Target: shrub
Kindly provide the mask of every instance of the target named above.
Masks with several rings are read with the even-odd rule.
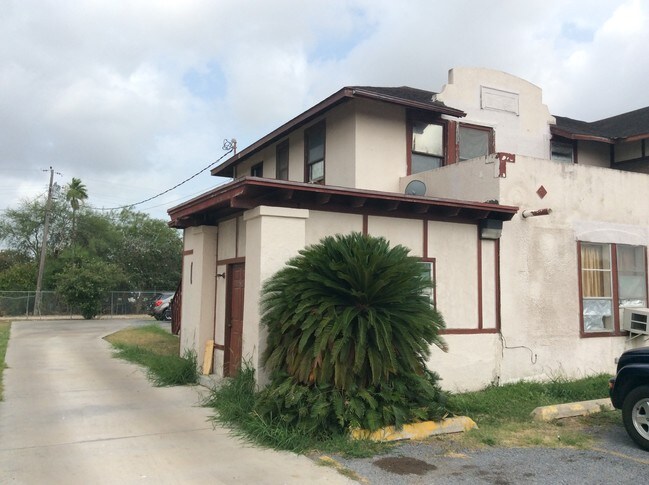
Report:
[[[262,322],[268,329],[267,349],[263,355],[263,362],[270,375],[271,383],[259,396],[256,409],[261,415],[277,417],[309,433],[321,432],[338,433],[350,427],[361,427],[373,430],[386,425],[400,426],[407,421],[439,418],[444,410],[444,398],[437,384],[438,375],[425,370],[431,344],[445,347],[438,333],[443,326],[442,318],[432,305],[426,291],[431,285],[430,279],[423,276],[419,258],[408,256],[408,249],[402,246],[390,247],[385,239],[355,233],[344,236],[327,237],[318,244],[303,250],[265,284],[262,293]]]
[[[91,319],[101,312],[102,300],[106,292],[110,290],[121,278],[120,272],[114,265],[95,259],[83,259],[76,264],[72,264],[59,274],[57,280],[57,289],[68,305],[79,310],[85,319]]]

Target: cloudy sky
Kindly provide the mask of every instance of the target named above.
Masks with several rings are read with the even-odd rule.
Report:
[[[54,181],[63,186],[76,176],[88,186],[90,206],[109,208],[141,201],[170,188],[221,158],[223,139],[237,138],[240,150],[345,85],[409,86],[438,91],[445,85],[448,69],[457,66],[489,67],[518,75],[541,87],[551,113],[591,121],[649,105],[649,2],[641,0],[558,0],[321,0],[0,0],[0,213],[25,197],[45,196],[51,165],[57,173]],[[136,208],[164,219],[168,208],[226,181],[205,172],[181,187]]]

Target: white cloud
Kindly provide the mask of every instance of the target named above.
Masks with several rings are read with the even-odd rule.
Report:
[[[649,95],[644,85],[649,73],[647,58],[649,5],[641,0],[564,2],[556,0],[502,1],[498,2],[407,0],[334,0],[330,2],[211,0],[98,0],[75,2],[68,0],[31,2],[4,0],[0,20],[0,209],[13,204],[17,197],[41,191],[48,177],[40,171],[52,165],[62,174],[61,185],[78,176],[88,185],[91,205],[122,205],[146,198],[178,183],[220,156],[223,138],[237,137],[240,149],[345,85],[406,85],[440,91],[450,68],[457,66],[483,66],[510,72],[540,86],[552,113],[591,120],[649,105]],[[159,200],[174,205],[177,199],[221,182],[205,174]],[[165,206],[151,209],[157,216],[164,217]]]

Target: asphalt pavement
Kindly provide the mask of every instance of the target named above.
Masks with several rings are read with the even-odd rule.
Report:
[[[212,410],[199,406],[202,386],[190,386],[159,388],[153,387],[140,367],[112,357],[110,345],[101,338],[124,327],[152,323],[152,319],[136,320],[102,320],[18,321],[13,323],[6,359],[8,367],[4,372],[4,402],[0,402],[0,484],[217,484],[224,483],[259,484],[347,484],[352,482],[332,468],[319,466],[307,457],[255,447],[242,443],[223,428],[214,428],[209,420]]]
[[[198,406],[205,389],[200,386],[153,388],[140,367],[111,357],[110,345],[101,338],[124,327],[152,323],[149,319],[103,320],[21,321],[13,323],[4,374],[5,401],[0,403],[0,484],[209,484],[230,483],[253,484],[323,484],[354,483],[333,468],[320,466],[306,457],[259,448],[244,444],[219,427],[213,428],[209,420],[212,410]],[[583,450],[564,448],[507,448],[461,449],[451,448],[443,437],[422,441],[405,442],[386,455],[365,459],[332,458],[341,467],[355,474],[360,483],[375,485],[434,484],[489,484],[493,485],[536,484],[645,484],[649,475],[649,454],[637,448],[626,434],[621,423],[594,430],[597,439],[595,449]]]

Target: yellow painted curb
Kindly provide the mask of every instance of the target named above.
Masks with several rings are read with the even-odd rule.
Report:
[[[353,439],[368,439],[374,441],[393,441],[411,439],[422,439],[430,436],[442,434],[464,432],[477,427],[476,423],[470,418],[462,416],[436,421],[427,421],[404,425],[400,431],[392,426],[382,428],[374,432],[367,430],[360,429],[352,430],[351,435]]]
[[[547,421],[569,417],[580,416],[600,412],[604,410],[614,409],[610,400],[606,398],[594,400],[548,406],[538,407],[532,411],[531,415],[536,420]]]

